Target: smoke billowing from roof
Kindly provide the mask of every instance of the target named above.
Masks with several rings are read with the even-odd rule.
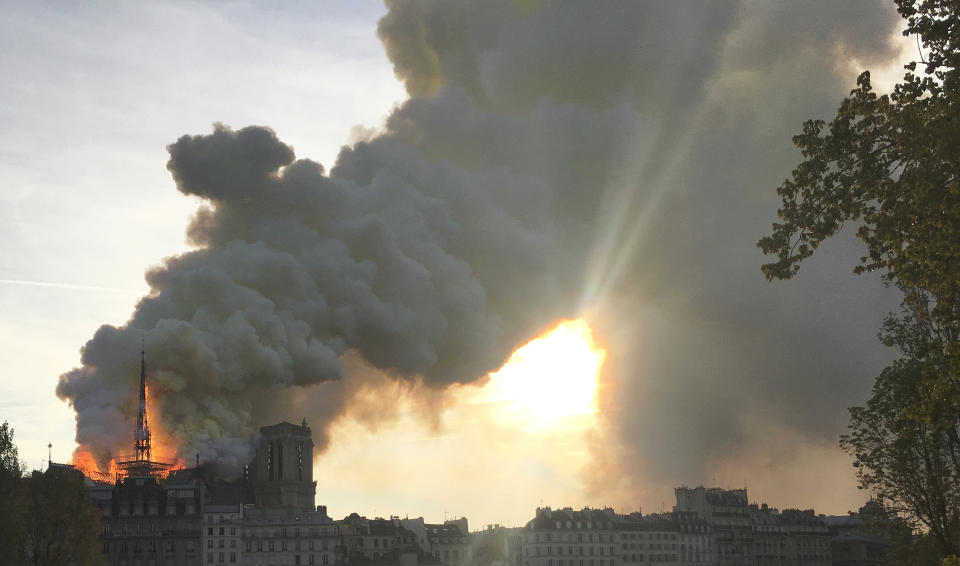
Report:
[[[800,443],[833,444],[847,405],[857,402],[883,358],[872,333],[888,302],[867,280],[845,280],[856,251],[842,242],[810,265],[798,284],[765,285],[754,243],[766,230],[777,206],[773,191],[797,157],[788,141],[804,117],[827,114],[853,80],[847,61],[877,64],[892,55],[887,39],[898,25],[892,8],[881,4],[645,3],[632,1],[595,3],[480,2],[476,3],[391,1],[378,33],[411,98],[392,113],[381,133],[343,150],[328,175],[319,163],[300,158],[268,128],[215,126],[211,134],[182,137],[170,146],[169,169],[180,192],[204,199],[187,232],[195,250],[166,260],[146,275],[153,292],[141,300],[126,326],[103,326],[83,349],[83,366],[63,375],[57,392],[78,410],[78,440],[102,458],[127,448],[141,334],[164,430],[182,441],[181,451],[232,466],[248,460],[251,434],[265,418],[286,415],[298,398],[316,433],[350,405],[350,385],[326,386],[369,367],[434,388],[479,379],[553,320],[588,312],[608,353],[606,426],[595,447],[596,466],[584,478],[600,494],[621,488],[640,495],[646,482],[703,481],[734,457],[761,465],[789,457],[771,448],[770,431],[786,431]]]

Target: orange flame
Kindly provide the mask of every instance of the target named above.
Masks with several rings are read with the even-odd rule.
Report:
[[[118,472],[118,468],[115,459],[111,459],[102,470],[93,454],[85,447],[78,447],[74,452],[71,464],[85,475],[95,479],[100,479],[115,478]]]
[[[155,399],[150,394],[150,387],[146,386],[146,395],[147,413],[149,420],[151,435],[151,445],[152,453],[161,458],[175,461],[174,468],[185,468],[186,466],[180,455],[180,442],[175,437],[168,433],[162,425],[162,421],[159,417],[162,413],[162,400],[159,398]]]
[[[151,433],[151,457],[155,460],[173,464],[172,469],[184,469],[186,465],[179,454],[179,443],[176,438],[166,432],[159,417],[162,413],[162,400],[151,397],[149,387],[146,390],[147,415]],[[88,446],[79,446],[74,451],[72,465],[90,478],[102,481],[112,480],[125,474],[126,469],[121,469],[116,458],[112,458],[102,467]],[[132,453],[121,458],[125,460],[132,457]],[[131,434],[131,444],[133,444],[133,434]]]

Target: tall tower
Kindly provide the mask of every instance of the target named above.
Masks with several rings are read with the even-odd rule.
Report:
[[[135,432],[135,461],[146,462],[151,460],[151,439],[146,411],[145,359],[144,350],[142,344],[141,351],[140,386],[139,395],[139,407],[136,427]]]
[[[304,510],[311,510],[315,508],[316,483],[313,479],[313,444],[311,430],[304,419],[300,426],[285,422],[260,428],[260,440],[255,457],[252,476],[255,505],[261,508],[294,508]]]

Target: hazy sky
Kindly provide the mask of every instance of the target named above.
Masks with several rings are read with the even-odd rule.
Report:
[[[126,441],[138,337],[145,334],[164,408],[153,423],[179,431],[187,448],[226,458],[261,418],[308,419],[329,449],[317,462],[318,498],[337,517],[351,513],[470,517],[474,528],[493,521],[521,525],[537,505],[610,505],[622,510],[670,508],[673,485],[711,483],[750,488],[752,497],[780,506],[815,506],[819,512],[842,513],[862,502],[848,460],[835,445],[850,405],[861,402],[888,356],[874,339],[879,322],[893,303],[874,278],[849,274],[861,251],[848,235],[828,244],[795,282],[764,283],[756,243],[776,216],[775,188],[799,158],[789,141],[805,117],[828,116],[862,68],[886,69],[881,85],[897,75],[899,23],[891,6],[873,2],[814,4],[757,2],[689,4],[491,2],[482,4],[394,3],[390,15],[377,3],[307,2],[266,9],[243,2],[52,5],[10,3],[0,16],[0,239],[0,419],[10,420],[25,463],[39,468],[52,441],[54,461],[67,461],[76,445],[74,411],[54,395],[60,375],[80,365],[79,349],[105,324],[64,393],[87,407],[118,407],[88,421],[107,451]],[[545,420],[490,399],[484,377],[515,349],[560,318],[585,314],[606,356],[596,412]],[[277,368],[256,357],[229,366],[245,349],[234,318],[211,319],[209,304],[242,314],[262,343],[269,325],[284,337],[266,347]],[[155,294],[130,320],[150,268]],[[189,250],[185,234],[206,250],[161,265],[163,258]],[[226,278],[205,296],[210,273]],[[190,220],[203,201],[214,210]],[[200,352],[213,360],[187,369]]]

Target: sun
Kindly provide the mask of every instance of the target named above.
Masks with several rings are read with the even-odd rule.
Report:
[[[487,400],[505,403],[505,411],[526,413],[532,420],[545,424],[550,424],[562,418],[595,412],[599,373],[606,353],[596,345],[589,324],[583,319],[561,321],[514,352],[505,365],[492,375],[486,388],[490,395]]]

